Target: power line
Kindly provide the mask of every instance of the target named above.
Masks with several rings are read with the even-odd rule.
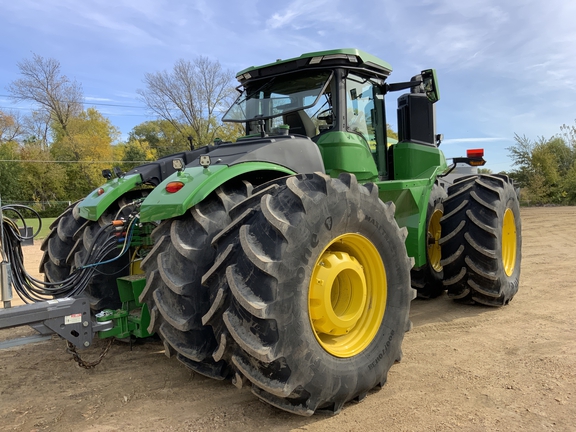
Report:
[[[149,110],[149,108],[145,106],[128,105],[116,104],[107,103],[89,102],[85,101],[84,103],[85,105],[104,106],[112,107],[131,108],[146,110]],[[0,107],[0,108],[9,109],[33,110],[33,108],[27,108],[13,107],[15,108],[7,107]],[[181,111],[181,109],[177,107],[172,108],[168,108],[169,111]],[[0,97],[6,97],[10,98],[13,96],[0,94]],[[66,103],[70,103],[70,101],[57,100],[59,102]],[[215,110],[221,112],[227,111],[225,110]],[[156,114],[152,111],[152,116]]]
[[[3,202],[4,204],[8,203],[10,204],[14,203],[23,204],[57,204],[55,203],[64,204],[71,204],[71,200],[63,201],[59,200],[39,201],[26,201],[8,200],[4,199]]]
[[[84,103],[89,105],[104,106],[120,107],[127,108],[148,109],[148,108],[144,106],[128,105],[116,104],[100,102],[94,102],[86,101],[86,99]],[[3,94],[0,94],[0,97],[3,97],[12,98],[12,96]],[[62,100],[58,100],[58,102],[65,103],[70,103],[70,101]]]
[[[108,116],[112,116],[116,117],[119,116],[146,117],[154,117],[154,115],[146,114],[121,114],[107,113]],[[14,107],[12,107],[0,106],[0,109],[12,110],[27,111],[33,111],[34,109],[35,108]]]
[[[95,164],[106,163],[149,163],[153,161],[69,161],[37,160],[1,160],[0,158],[0,162],[8,162],[31,163],[91,163]]]

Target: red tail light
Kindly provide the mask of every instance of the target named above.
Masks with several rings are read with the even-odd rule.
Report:
[[[470,158],[482,158],[484,155],[484,149],[468,149],[467,152],[467,157]]]
[[[174,193],[179,191],[184,185],[184,183],[178,181],[174,181],[168,183],[165,188],[166,192],[170,193]]]

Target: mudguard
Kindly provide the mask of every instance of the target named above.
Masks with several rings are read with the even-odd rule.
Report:
[[[110,205],[123,195],[136,187],[144,184],[153,186],[157,186],[165,179],[175,172],[171,162],[176,158],[183,159],[186,165],[197,159],[200,155],[208,153],[215,146],[205,146],[192,151],[182,152],[161,158],[154,162],[142,165],[131,170],[121,177],[110,180],[89,194],[78,206],[80,214],[83,218],[90,220],[95,221],[103,214]]]
[[[109,181],[102,186],[91,193],[81,202],[78,205],[79,212],[82,217],[89,220],[96,221],[112,203],[114,203],[118,198],[138,185],[142,184],[142,178],[140,174],[132,174]]]
[[[162,220],[179,216],[183,214],[190,208],[202,201],[214,190],[219,186],[232,179],[240,177],[251,172],[274,171],[278,173],[277,177],[295,174],[295,172],[284,167],[269,163],[255,162],[249,162],[230,166],[225,165],[205,167],[191,167],[182,172],[172,176],[163,184],[153,190],[143,202],[140,209],[140,221],[147,222]],[[167,192],[164,186],[170,182],[180,182],[184,185],[178,192],[172,193]]]
[[[260,138],[243,139],[233,144],[223,144],[206,153],[210,160],[210,165],[206,167],[200,166],[199,159],[188,164],[184,170],[169,177],[146,197],[140,208],[140,221],[147,222],[167,219],[182,215],[190,208],[206,198],[211,192],[224,183],[235,178],[245,178],[251,180],[261,173],[266,173],[265,178],[269,179],[299,173],[325,172],[321,154],[316,144],[306,137],[290,135]],[[166,192],[166,185],[174,181],[183,183],[182,187],[175,193]]]

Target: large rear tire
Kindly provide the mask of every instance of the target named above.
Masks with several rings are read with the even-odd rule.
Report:
[[[443,285],[447,288],[449,297],[461,302],[500,306],[508,304],[518,291],[521,260],[521,224],[519,203],[512,183],[508,177],[503,175],[479,175],[459,179],[448,191],[448,198],[444,201],[445,213],[441,221],[442,231],[441,245],[442,249],[442,264],[445,276]]]
[[[441,236],[441,226],[440,222],[444,212],[444,206],[443,202],[447,196],[445,190],[437,184],[434,184],[430,194],[427,210],[426,225],[427,229],[426,248],[426,262],[424,266],[416,269],[412,269],[411,273],[412,287],[416,289],[418,297],[424,299],[435,298],[442,294],[445,290],[443,283],[444,272],[441,263],[441,248],[439,243]]]
[[[77,231],[86,223],[86,219],[80,217],[78,210],[78,201],[68,207],[50,226],[50,233],[44,240],[41,245],[41,249],[44,253],[38,270],[45,275],[45,280],[51,282],[61,281],[68,277],[72,271],[69,256],[76,242],[74,238]]]
[[[142,262],[142,267],[146,274],[146,285],[140,297],[140,301],[147,304],[150,311],[151,321],[148,331],[159,335],[164,343],[167,356],[174,355],[187,366],[197,372],[215,379],[224,379],[229,376],[230,370],[225,362],[215,361],[212,357],[216,344],[211,328],[202,324],[202,317],[209,309],[208,290],[200,284],[204,273],[213,265],[216,252],[211,245],[213,237],[231,222],[230,215],[231,209],[250,195],[253,187],[247,181],[222,185],[209,196],[180,217],[162,222],[153,232],[154,247]]]
[[[247,379],[252,383],[253,392],[262,400],[286,411],[308,416],[319,410],[337,413],[347,401],[361,399],[372,389],[385,383],[390,366],[401,359],[401,345],[405,332],[409,327],[409,306],[416,293],[410,287],[410,263],[405,246],[406,230],[399,228],[394,218],[394,205],[379,200],[375,184],[359,185],[353,175],[343,174],[337,179],[318,174],[289,177],[285,184],[265,195],[215,238],[218,254],[214,265],[203,278],[210,288],[210,309],[202,320],[212,326],[218,345],[213,356],[230,364],[235,373],[234,379],[237,384]]]
[[[45,279],[50,282],[57,282],[65,279],[78,267],[83,264],[88,251],[91,247],[98,231],[113,220],[121,209],[121,216],[127,216],[135,207],[130,205],[134,198],[140,198],[142,193],[138,192],[122,197],[109,207],[97,221],[86,220],[79,215],[78,202],[72,205],[52,223],[50,233],[40,247],[44,252],[40,267],[40,272],[45,274]],[[129,254],[125,254],[118,259],[106,264],[99,266],[85,289],[84,294],[89,300],[92,311],[98,311],[105,309],[115,309],[121,306],[116,279],[129,274]],[[118,251],[112,251],[104,260],[110,259],[118,255]]]

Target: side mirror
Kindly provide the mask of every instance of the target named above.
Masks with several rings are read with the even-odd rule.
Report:
[[[439,88],[437,80],[436,73],[435,69],[430,69],[424,70],[421,73],[424,90],[429,101],[433,103],[437,102],[440,99]]]

